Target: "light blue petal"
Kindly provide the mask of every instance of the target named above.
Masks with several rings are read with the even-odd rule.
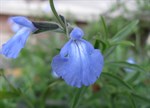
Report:
[[[84,44],[82,45],[85,45],[87,53],[90,54],[93,52],[94,48],[92,44],[87,41],[83,39],[80,39],[80,42],[81,40]]]
[[[100,51],[100,50],[95,49],[91,55],[90,64],[91,71],[89,71],[90,77],[90,82],[88,82],[93,84],[100,75],[102,71],[104,62],[103,56]],[[83,80],[85,81],[84,84],[85,82],[85,86],[88,79]],[[88,83],[87,84],[88,86]]]
[[[76,27],[71,31],[70,36],[73,40],[76,39],[80,39],[84,36],[84,32],[82,31],[83,30],[78,27]]]
[[[72,41],[70,39],[63,47],[60,52],[61,57],[65,59],[67,59],[69,50],[70,49],[70,45]]]
[[[53,71],[57,73],[57,75],[63,78],[66,82],[68,84],[72,86],[79,87],[79,88],[83,85],[88,86],[92,84],[96,81],[100,74],[102,70],[103,66],[103,57],[99,50],[95,50],[93,47],[89,47],[87,46],[92,46],[89,42],[81,40],[77,40],[79,41],[70,41],[72,42],[66,46],[70,45],[68,46],[70,46],[68,50],[68,58],[69,59],[65,60],[60,56],[62,55],[58,55],[54,57],[52,63],[52,67]],[[90,51],[91,51],[91,53],[87,52]],[[67,49],[67,47],[65,46],[66,48],[64,49]]]
[[[16,23],[10,18],[8,20],[9,25],[10,23],[11,29],[13,32],[16,32],[21,29],[21,25],[19,25]]]
[[[32,31],[29,29],[25,27],[21,29],[14,35],[16,36],[14,36],[6,43],[2,45],[1,54],[2,54],[9,58],[16,58],[21,50],[25,45],[26,41],[28,37],[31,33]]]
[[[16,25],[15,23],[11,25],[11,28],[13,32],[18,32],[18,29],[19,31],[21,27],[17,24]]]
[[[17,16],[15,17],[11,17],[10,19],[12,20],[16,23],[22,26],[24,26],[32,29],[33,32],[35,29],[36,29],[30,20],[29,20],[25,17],[21,16]]]

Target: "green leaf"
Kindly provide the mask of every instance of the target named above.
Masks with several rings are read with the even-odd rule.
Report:
[[[20,95],[16,92],[10,92],[4,91],[0,91],[0,99],[6,99],[15,98],[19,96]]]
[[[109,38],[108,37],[108,29],[105,22],[104,18],[101,16],[101,19],[103,27],[105,32],[105,36],[106,38],[105,39]]]
[[[95,40],[94,48],[97,49],[99,49],[99,40]]]
[[[150,103],[150,99],[139,95],[135,93],[131,93],[132,95],[133,96],[145,102]]]
[[[131,94],[128,94],[129,100],[130,98],[130,103],[132,104],[132,108],[136,108],[136,105],[134,100]]]
[[[104,57],[105,59],[115,50],[116,46],[112,46],[108,48],[104,54]]]
[[[86,88],[87,87],[83,87],[79,89],[78,88],[73,98],[72,105],[71,103],[71,108],[77,108],[78,104],[83,93],[85,92]]]
[[[65,25],[66,27],[66,33],[68,37],[69,35],[73,29],[73,28],[69,23],[64,16],[60,15],[59,16],[60,18]]]
[[[105,63],[107,65],[115,65],[121,67],[125,67],[129,68],[142,72],[146,73],[146,71],[142,68],[139,66],[135,64],[127,63],[129,62],[117,61],[114,61]]]
[[[42,93],[41,95],[41,99],[45,101],[45,100],[49,93],[52,87],[60,83],[60,81],[62,80],[59,79],[55,80],[51,82],[50,81],[48,85]]]
[[[108,76],[117,80],[123,85],[130,90],[134,91],[133,90],[133,89],[130,85],[120,78],[115,75],[112,74],[107,72],[102,72],[102,75]]]
[[[129,24],[122,29],[112,38],[111,43],[114,43],[122,40],[128,36],[129,36],[129,35],[135,28],[139,21],[137,20],[135,21],[134,21]]]
[[[59,15],[60,18],[65,25],[66,19],[63,17],[65,16]]]
[[[121,41],[121,42],[109,43],[114,46],[120,45],[129,46],[135,46],[134,43],[133,43],[129,41]]]
[[[99,49],[101,45],[101,49],[103,53],[106,49],[107,47],[107,44],[101,40],[96,39],[95,42],[94,47],[95,49]]]
[[[132,82],[136,80],[138,80],[136,79],[140,76],[140,72],[133,72],[135,71],[128,73],[124,78],[124,80],[131,83]]]

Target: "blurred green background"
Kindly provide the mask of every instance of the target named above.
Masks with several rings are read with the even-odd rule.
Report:
[[[20,55],[17,59],[11,60],[4,59],[3,62],[9,65],[5,67],[1,67],[0,74],[0,108],[72,108],[132,108],[150,108],[150,0],[137,0],[137,10],[133,13],[130,12],[123,2],[117,2],[109,9],[109,13],[100,15],[97,20],[87,21],[81,21],[73,19],[66,19],[72,24],[77,25],[83,29],[85,33],[84,38],[93,44],[95,48],[99,48],[102,52],[105,58],[105,63],[103,71],[100,77],[96,82],[96,83],[88,87],[84,87],[80,89],[68,86],[63,80],[58,78],[54,74],[51,69],[51,61],[53,57],[59,53],[59,50],[68,40],[66,36],[62,34],[52,32],[48,32],[42,33],[38,35],[34,35],[30,36],[25,48],[22,50]],[[128,15],[132,15],[132,17],[127,17],[123,15],[119,15],[112,18],[108,14],[120,9],[120,8]],[[48,20],[55,21],[55,17],[51,17],[47,14],[42,16],[31,18],[37,20]],[[68,16],[71,17],[70,13]]]

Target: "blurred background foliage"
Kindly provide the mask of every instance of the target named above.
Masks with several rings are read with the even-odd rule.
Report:
[[[48,34],[48,37],[40,37],[37,35],[32,35],[28,41],[27,45],[22,51],[19,57],[14,60],[10,60],[11,64],[9,69],[0,69],[0,108],[72,108],[116,108],[150,108],[150,44],[147,40],[150,32],[150,20],[144,19],[143,14],[150,17],[149,8],[150,10],[150,5],[143,1],[147,0],[136,0],[139,4],[139,11],[136,13],[132,13],[134,17],[130,18],[126,18],[122,16],[119,16],[115,18],[110,18],[106,15],[100,16],[98,21],[86,22],[87,23],[78,22],[68,19],[72,23],[82,27],[85,32],[85,39],[91,42],[95,47],[101,50],[105,58],[105,63],[103,71],[99,79],[93,85],[88,87],[84,87],[80,89],[68,86],[64,81],[60,79],[52,72],[50,64],[52,59],[55,55],[59,53],[59,49],[66,43],[68,39],[63,35],[58,33],[46,32],[41,34]],[[123,6],[123,4],[113,6],[111,11],[114,11],[120,7],[117,6]],[[54,21],[54,18],[50,18],[46,16],[41,16],[46,19]],[[127,11],[126,9],[123,10]]]

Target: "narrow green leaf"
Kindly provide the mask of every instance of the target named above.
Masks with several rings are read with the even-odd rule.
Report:
[[[134,43],[133,43],[129,41],[121,41],[121,42],[109,43],[114,46],[120,45],[129,46],[134,46]]]
[[[95,40],[94,48],[97,49],[99,48],[99,40]]]
[[[128,82],[132,82],[136,80],[140,75],[140,72],[133,72],[135,71],[129,73],[125,76],[124,80]]]
[[[94,48],[97,49],[101,48],[102,52],[104,52],[107,47],[107,44],[101,40],[96,39],[95,41]],[[100,46],[101,46],[101,47],[100,48]]]
[[[105,39],[109,38],[108,37],[108,29],[105,22],[104,18],[101,16],[101,19],[103,27],[105,32],[105,36],[106,38]]]
[[[104,57],[105,59],[115,50],[116,46],[111,46],[113,47],[108,48],[104,54]]]
[[[123,85],[127,88],[131,90],[133,90],[133,89],[130,85],[120,78],[115,75],[112,74],[107,72],[102,72],[102,75],[108,76],[117,80],[121,83],[123,84],[121,85]]]
[[[62,50],[60,48],[56,48],[56,50],[60,52]]]
[[[131,93],[132,95],[133,96],[145,102],[150,103],[150,99],[142,96],[135,93]]]
[[[122,29],[112,38],[111,42],[114,43],[122,40],[128,36],[133,30],[133,28],[134,30],[139,21],[137,20],[135,21],[134,21],[129,24]]]
[[[115,65],[121,67],[125,67],[129,68],[142,72],[146,73],[146,71],[142,68],[139,66],[135,64],[127,63],[129,62],[117,61],[113,61],[111,62],[107,62],[106,65]]]
[[[78,105],[81,97],[84,92],[85,92],[86,88],[87,87],[83,87],[79,89],[78,88],[73,98],[72,105],[71,103],[71,108],[77,108]]]
[[[15,92],[10,92],[4,91],[0,91],[0,99],[6,99],[15,98],[19,96],[19,94]]]
[[[69,23],[64,16],[60,15],[59,16],[60,18],[65,25],[66,27],[66,34],[69,38],[69,35],[73,29],[73,28]]]
[[[129,100],[130,98],[130,103],[132,104],[132,108],[136,108],[136,105],[134,100],[131,94],[128,94]]]
[[[60,18],[63,22],[65,25],[65,20],[67,20],[63,17],[65,16],[59,15]]]
[[[56,84],[60,83],[61,80],[59,79],[57,80],[55,80],[51,82],[50,81],[48,85],[42,93],[41,96],[41,101],[45,101],[46,97],[48,96],[49,92],[53,86],[58,85]]]

